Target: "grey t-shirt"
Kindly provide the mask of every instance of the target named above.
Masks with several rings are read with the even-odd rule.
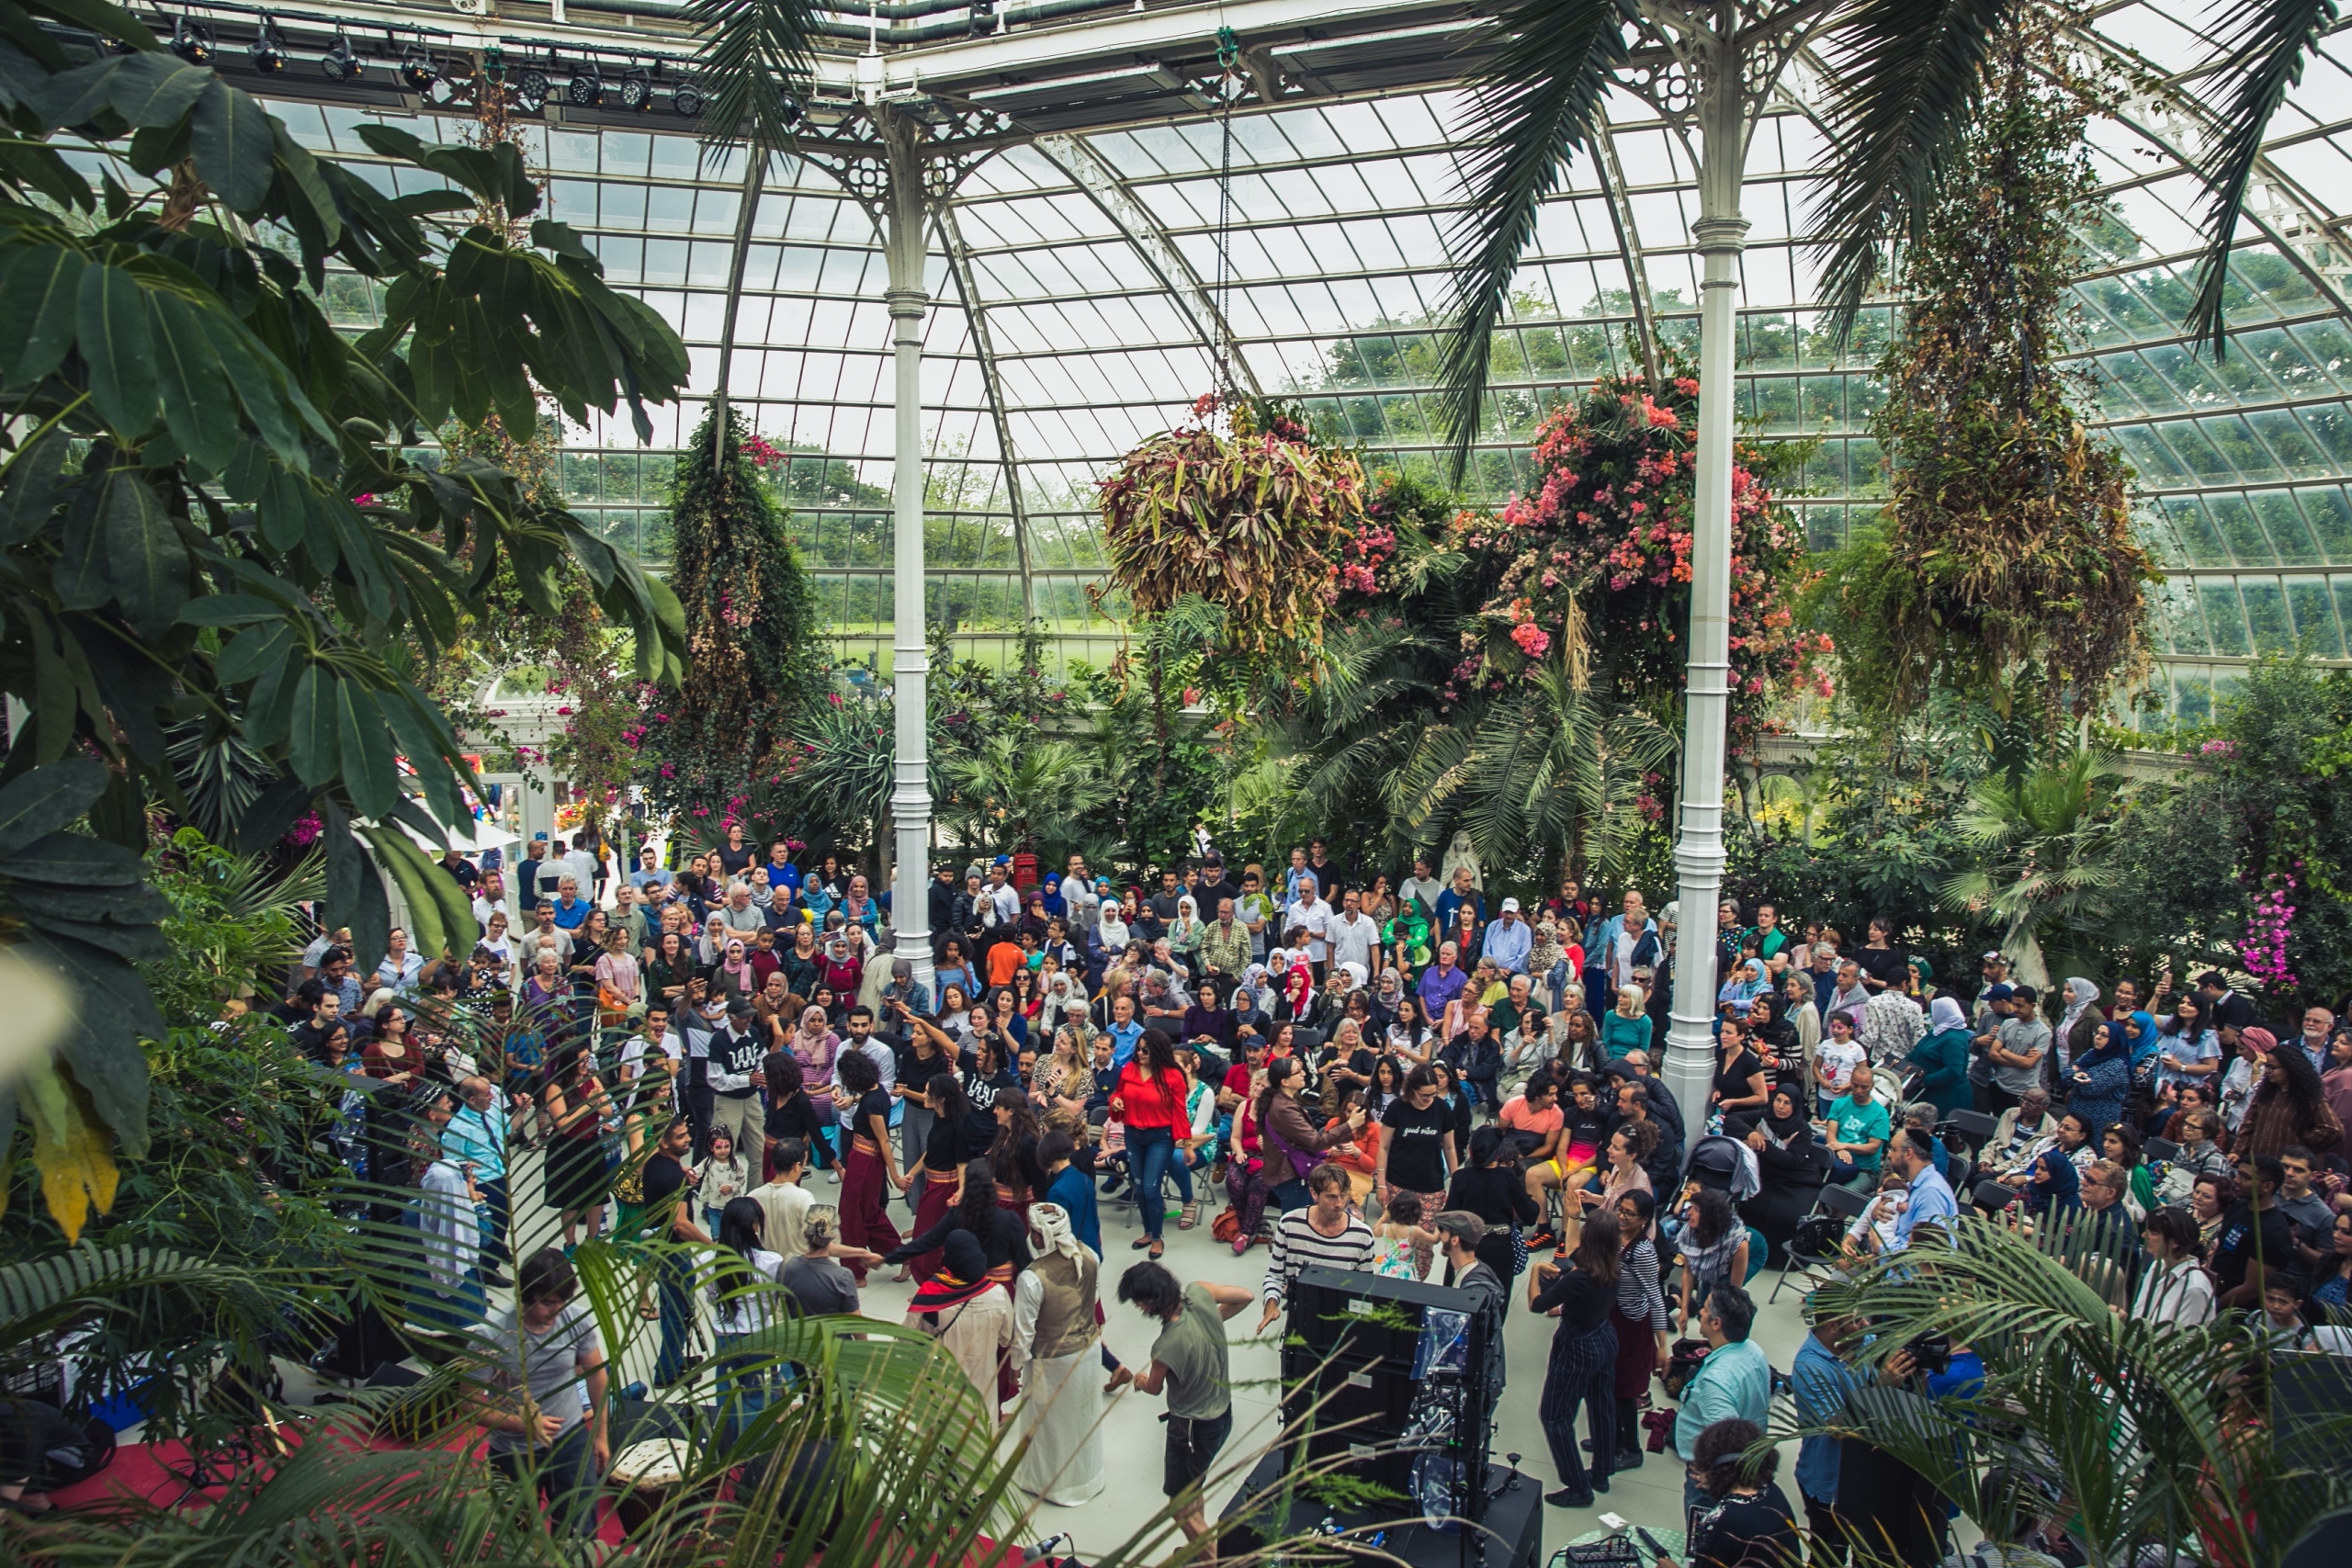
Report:
[[[2277,1201],[2278,1209],[2287,1215],[2301,1243],[2324,1249],[2328,1245],[2334,1224],[2334,1212],[2324,1199],[2313,1191],[2300,1199],[2290,1199],[2281,1194]]]
[[[1163,1328],[1151,1351],[1151,1359],[1169,1368],[1166,1397],[1170,1415],[1193,1419],[1213,1419],[1230,1408],[1229,1355],[1223,1317],[1215,1301],[1205,1288],[1194,1283],[1184,1288],[1182,1312]]]
[[[811,1315],[855,1314],[861,1309],[854,1278],[847,1268],[831,1258],[805,1255],[787,1260],[782,1271],[782,1283],[797,1298],[805,1314]]]
[[[2037,1052],[2041,1054],[2029,1068],[1998,1062],[1992,1064],[1993,1084],[2006,1093],[2019,1097],[2041,1084],[2052,1032],[2038,1018],[2021,1020],[2014,1017],[2002,1023],[1997,1037],[2005,1051],[2020,1055]]]
[[[562,1422],[558,1439],[583,1419],[586,1386],[580,1362],[591,1354],[601,1358],[605,1351],[593,1311],[582,1301],[568,1303],[545,1336],[534,1336],[521,1324],[516,1308],[508,1304],[492,1310],[485,1321],[468,1329],[478,1359],[468,1375],[508,1392],[526,1390],[537,1413],[556,1416]],[[488,1444],[493,1453],[526,1448],[528,1439],[517,1432],[493,1431]]]

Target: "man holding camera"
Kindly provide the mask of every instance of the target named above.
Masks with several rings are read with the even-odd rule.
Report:
[[[1710,1349],[1683,1392],[1673,1428],[1674,1450],[1688,1468],[1693,1461],[1698,1436],[1715,1421],[1738,1418],[1762,1426],[1768,1421],[1771,1372],[1764,1352],[1748,1339],[1757,1312],[1751,1297],[1739,1286],[1725,1281],[1711,1292],[1702,1311],[1701,1326]],[[1697,1480],[1686,1472],[1684,1495],[1685,1527],[1704,1504]]]

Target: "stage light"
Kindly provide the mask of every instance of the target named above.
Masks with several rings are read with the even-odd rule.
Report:
[[[673,109],[679,116],[685,118],[698,117],[704,110],[704,96],[690,85],[681,84],[673,89],[672,102]]]
[[[602,103],[604,87],[600,68],[593,62],[574,73],[567,86],[566,96],[571,104],[582,107],[596,107]]]
[[[544,106],[549,95],[551,84],[548,73],[536,67],[528,67],[517,73],[515,87],[517,102],[527,112],[535,112]]]
[[[401,85],[413,93],[424,93],[432,91],[433,84],[441,80],[441,73],[433,68],[433,57],[421,49],[412,47],[406,54],[401,55],[399,74]]]
[[[653,96],[651,78],[648,72],[640,68],[633,68],[625,74],[618,89],[618,101],[621,107],[633,112],[643,112],[650,107]]]
[[[284,70],[288,62],[283,38],[272,18],[266,14],[262,17],[256,36],[249,47],[249,54],[255,70],[266,73],[277,73]]]
[[[802,120],[804,114],[803,106],[794,94],[786,93],[781,96],[779,102],[780,115],[787,128],[797,127]]]
[[[339,29],[321,63],[322,72],[331,82],[340,84],[357,79],[364,73],[364,64],[353,50],[346,34]]]
[[[215,53],[214,37],[209,26],[196,21],[184,14],[175,24],[169,50],[191,65],[202,66],[209,63]]]

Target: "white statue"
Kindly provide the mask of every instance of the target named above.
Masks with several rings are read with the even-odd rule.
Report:
[[[1465,867],[1469,870],[1473,887],[1483,892],[1483,877],[1477,855],[1467,831],[1456,830],[1442,859],[1441,876],[1445,886],[1450,887],[1453,885],[1456,869]]]

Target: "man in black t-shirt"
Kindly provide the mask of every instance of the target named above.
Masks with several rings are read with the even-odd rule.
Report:
[[[2239,1159],[2236,1175],[2242,1191],[2248,1194],[2225,1218],[2210,1248],[2208,1263],[2217,1289],[2217,1305],[2223,1309],[2258,1306],[2266,1269],[2291,1269],[2298,1260],[2290,1220],[2277,1205],[2277,1194],[2284,1180],[2280,1162],[2273,1156],[2260,1156]]]
[[[712,1239],[695,1224],[691,1214],[693,1174],[685,1163],[693,1149],[694,1136],[690,1122],[682,1118],[671,1121],[642,1166],[633,1173],[625,1168],[616,1192],[624,1204],[636,1210],[636,1225],[617,1232],[624,1240],[680,1241],[709,1245]],[[687,1356],[694,1322],[691,1301],[692,1262],[684,1255],[669,1255],[656,1261],[655,1273],[660,1315],[660,1348],[657,1356],[655,1387],[667,1387],[683,1378],[700,1359]]]

